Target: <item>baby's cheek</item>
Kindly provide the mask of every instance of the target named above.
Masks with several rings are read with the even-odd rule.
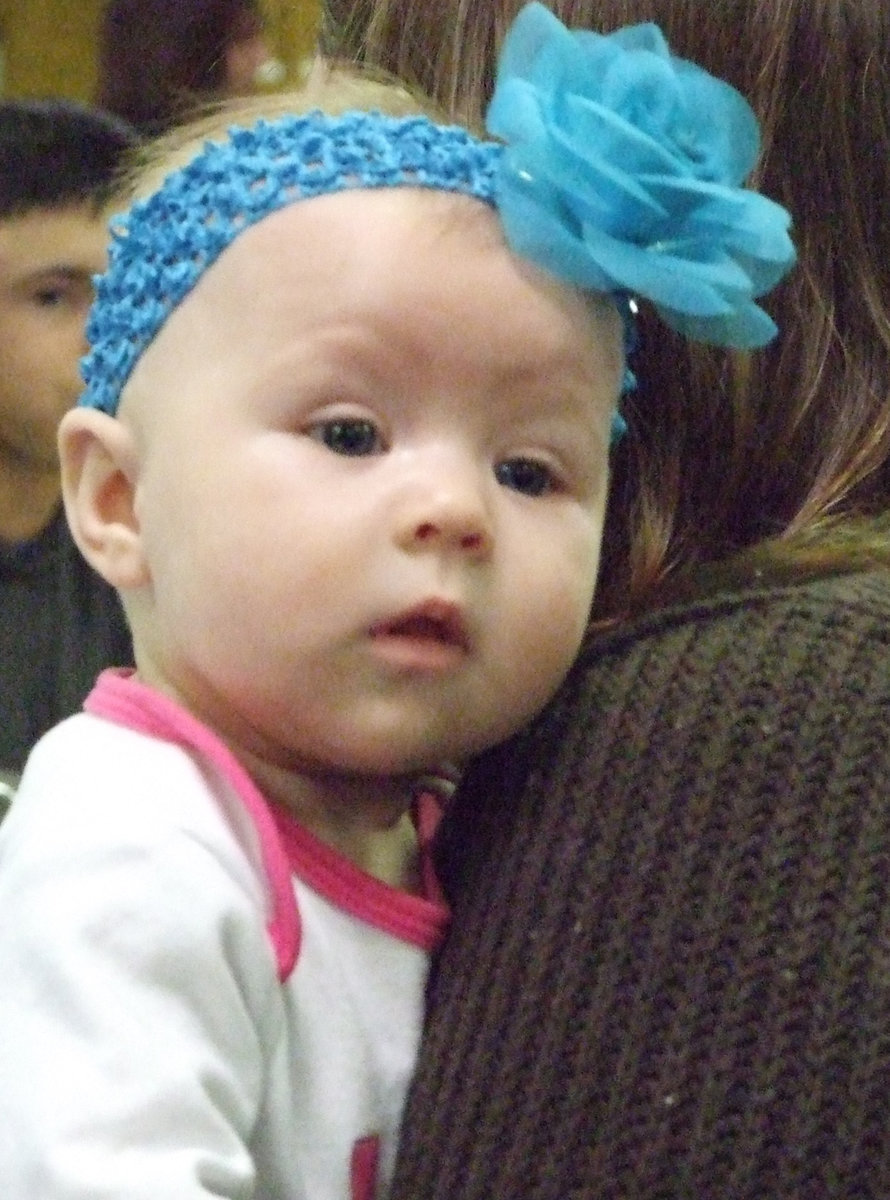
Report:
[[[553,596],[546,613],[542,615],[542,624],[550,625],[551,633],[551,650],[556,670],[565,673],[576,657],[588,625],[593,596],[593,582],[587,577],[579,577],[573,583],[567,579],[564,591]]]
[[[546,699],[559,685],[576,657],[588,624],[594,586],[587,575],[577,571],[568,571],[562,577],[554,576],[549,587],[528,604],[523,641],[525,658],[524,667],[535,683],[534,691],[547,693]]]

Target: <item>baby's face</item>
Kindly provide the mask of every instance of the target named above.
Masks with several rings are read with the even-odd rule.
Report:
[[[595,580],[606,493],[609,433],[623,368],[621,320],[609,304],[597,309],[507,252],[494,213],[471,199],[411,189],[331,195],[277,212],[241,236],[207,273],[147,350],[128,384],[120,414],[136,438],[136,510],[149,582],[133,608],[139,673],[181,700],[233,742],[280,764],[393,775],[459,759],[506,737],[543,706],[570,667],[586,626]]]

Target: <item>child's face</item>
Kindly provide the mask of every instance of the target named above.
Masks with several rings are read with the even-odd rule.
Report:
[[[84,324],[93,293],[92,276],[105,269],[107,232],[104,220],[87,204],[58,209],[36,209],[24,215],[0,222],[0,446],[41,469],[57,469],[56,430],[61,415],[75,403],[83,387],[79,372],[79,360],[85,349]]]
[[[133,430],[135,505],[145,563],[145,583],[130,600],[140,674],[180,699],[232,741],[277,763],[396,775],[464,757],[505,737],[544,706],[580,647],[593,593],[606,492],[609,430],[622,373],[621,320],[609,304],[594,311],[581,297],[514,258],[504,246],[495,216],[480,202],[440,194],[394,190],[327,196],[280,211],[241,236],[203,278],[144,354],[125,393],[120,419]]]

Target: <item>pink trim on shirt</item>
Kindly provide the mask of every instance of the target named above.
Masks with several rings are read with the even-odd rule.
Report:
[[[353,1147],[350,1168],[350,1200],[373,1200],[376,1190],[380,1153],[380,1139],[376,1136],[368,1136],[357,1141]]]
[[[295,967],[300,943],[300,926],[288,860],[269,806],[237,759],[216,735],[169,697],[137,681],[129,671],[110,669],[102,672],[84,704],[86,711],[138,732],[175,744],[198,754],[214,766],[236,791],[252,821],[259,841],[262,860],[272,896],[272,912],[267,928],[276,958],[279,980],[284,981]]]
[[[450,916],[431,866],[429,844],[437,810],[434,797],[420,797],[414,807],[421,857],[423,897],[401,891],[368,874],[305,829],[291,813],[266,801],[244,768],[219,737],[169,697],[136,680],[130,671],[108,670],[102,673],[84,705],[88,712],[150,736],[156,737],[198,754],[214,766],[235,790],[254,824],[272,896],[273,912],[267,926],[282,981],[293,971],[299,949],[300,925],[291,877],[292,873],[346,912],[398,938],[430,952],[439,945]]]
[[[432,882],[430,871],[423,871],[421,881],[425,894],[421,896],[402,891],[368,874],[311,833],[290,813],[275,805],[272,810],[280,837],[294,874],[343,910],[395,937],[431,952],[437,947],[446,929],[449,913],[437,884]],[[421,845],[422,862],[425,856]]]

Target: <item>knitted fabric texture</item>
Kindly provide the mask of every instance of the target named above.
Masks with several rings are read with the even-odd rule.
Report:
[[[428,1025],[406,1114],[392,1200],[888,1200],[890,1179],[890,586],[884,573],[723,596],[651,616],[629,631],[598,639],[531,734],[488,756],[461,789],[444,827],[439,853],[455,919],[430,984]]]
[[[230,129],[228,141],[209,143],[187,166],[170,174],[156,193],[137,203],[113,230],[108,271],[97,280],[96,299],[86,329],[91,348],[82,365],[86,389],[79,403],[113,413],[134,365],[167,319],[210,266],[241,232],[271,213],[297,201],[347,190],[407,186],[461,193],[493,205],[496,164],[504,147],[477,139],[461,127],[436,125],[423,116],[398,118],[372,112],[353,112],[334,117],[316,112]]]

